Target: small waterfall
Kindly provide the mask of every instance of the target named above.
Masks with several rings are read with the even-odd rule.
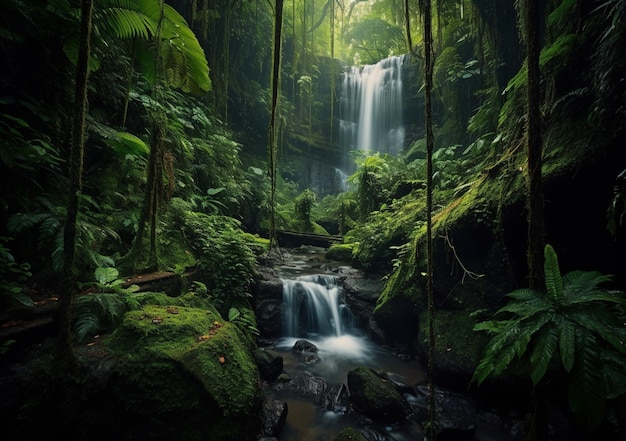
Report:
[[[397,155],[404,146],[405,133],[402,108],[403,108],[402,71],[404,56],[395,56],[382,60],[374,65],[368,65],[361,67],[353,67],[343,74],[341,94],[340,123],[341,142],[346,158],[349,151],[358,150],[386,153]]]
[[[299,277],[294,280],[283,280],[283,334],[287,337],[308,337],[312,336],[325,337],[339,337],[352,328],[352,314],[346,304],[340,304],[341,287],[336,285],[337,277],[329,275],[308,275]]]

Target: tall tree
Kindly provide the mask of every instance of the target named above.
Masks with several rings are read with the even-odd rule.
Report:
[[[76,68],[73,115],[71,152],[70,156],[69,183],[69,195],[66,222],[64,226],[63,245],[64,243],[62,286],[64,290],[61,300],[61,317],[59,341],[60,345],[60,354],[64,361],[74,362],[74,357],[71,340],[71,309],[77,289],[74,274],[75,264],[76,229],[80,198],[82,190],[82,181],[85,133],[85,127],[90,50],[90,42],[92,27],[93,0],[82,0],[79,50]]]
[[[544,221],[544,202],[542,188],[542,140],[540,102],[540,78],[539,57],[540,53],[538,0],[526,0],[525,35],[527,55],[528,82],[527,101],[527,161],[528,183],[528,251],[529,285],[530,289],[538,289],[543,286],[543,252],[545,244]]]
[[[527,192],[528,226],[528,249],[527,253],[529,272],[529,289],[537,290],[544,286],[544,249],[545,245],[544,216],[544,204],[542,188],[542,142],[540,104],[540,78],[539,57],[540,53],[538,0],[525,0],[524,5],[525,13],[522,18],[527,55],[527,73],[528,77],[527,92],[527,126],[526,130],[527,144],[527,159],[528,187]],[[547,411],[544,397],[546,386],[542,383],[536,385],[533,393],[534,409],[530,428],[526,439],[543,441],[548,439],[548,430]]]
[[[425,108],[425,122],[427,161],[426,173],[427,199],[426,212],[427,216],[427,232],[426,236],[427,246],[427,298],[428,320],[428,365],[429,387],[429,424],[427,428],[428,439],[436,439],[436,407],[434,385],[434,379],[435,322],[434,289],[433,283],[434,277],[433,264],[434,260],[432,230],[433,194],[433,162],[434,138],[433,131],[432,98],[434,59],[432,24],[432,6],[430,0],[419,0],[419,8],[423,17],[424,31],[423,35],[424,43],[424,86]],[[407,17],[406,28],[409,36],[410,24]],[[407,1],[405,5],[405,14],[409,10]]]
[[[270,205],[270,250],[279,248],[276,234],[276,221],[275,217],[276,199],[277,150],[277,138],[278,134],[277,119],[277,111],[280,83],[281,44],[282,36],[282,26],[283,0],[276,0],[274,14],[273,59],[271,101],[271,110],[269,128],[269,173],[271,185]]]

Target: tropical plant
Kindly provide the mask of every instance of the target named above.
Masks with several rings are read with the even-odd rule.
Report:
[[[599,286],[611,281],[611,277],[595,271],[573,271],[561,276],[557,256],[552,246],[546,245],[544,249],[546,292],[525,288],[516,290],[508,294],[510,301],[496,312],[496,316],[508,314],[508,318],[501,320],[495,319],[478,323],[474,329],[478,331],[486,331],[493,335],[486,347],[485,352],[474,372],[472,381],[479,385],[488,378],[497,376],[509,367],[515,358],[524,358],[529,361],[530,377],[534,385],[538,385],[548,371],[560,361],[560,368],[567,373],[569,383],[568,396],[570,409],[585,419],[590,429],[595,427],[603,420],[605,400],[622,396],[626,391],[626,376],[623,370],[626,360],[626,329],[624,325],[626,317],[626,299],[623,292],[607,290]]]
[[[94,272],[95,282],[90,282],[80,285],[84,287],[91,287],[95,292],[79,296],[75,303],[75,313],[73,328],[79,342],[83,341],[89,336],[102,331],[109,331],[119,324],[125,312],[130,309],[137,307],[138,303],[129,296],[140,288],[136,285],[124,286],[124,279],[119,277],[119,271],[113,267],[97,267]]]
[[[246,337],[249,343],[255,343],[255,337],[261,334],[257,327],[256,317],[253,311],[248,307],[231,307],[228,312],[228,321],[236,325]]]
[[[296,216],[302,223],[303,228],[305,231],[309,231],[312,225],[311,222],[311,213],[317,199],[315,193],[310,189],[306,189],[297,197],[295,201],[294,208]]]
[[[33,306],[31,298],[24,293],[24,286],[26,282],[31,276],[30,265],[25,262],[19,264],[11,253],[9,248],[5,247],[3,243],[9,239],[0,236],[0,284],[2,287],[0,290],[0,305],[6,301],[16,301],[26,306]]]

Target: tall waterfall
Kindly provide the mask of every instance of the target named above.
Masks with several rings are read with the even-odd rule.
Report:
[[[336,285],[336,277],[328,275],[309,275],[301,276],[294,280],[283,280],[283,334],[288,337],[306,337],[310,336],[331,337],[340,337],[352,327],[352,315],[347,305],[340,303],[340,297],[341,287]]]
[[[340,120],[340,130],[342,147],[346,153],[352,150],[358,150],[387,153],[394,155],[398,154],[404,146],[405,131],[403,121],[403,112],[402,67],[405,56],[395,56],[382,60],[374,65],[368,65],[361,67],[353,67],[343,74],[341,91]]]

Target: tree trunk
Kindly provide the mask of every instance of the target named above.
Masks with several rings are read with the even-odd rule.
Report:
[[[428,439],[436,440],[436,406],[434,388],[434,365],[435,331],[434,322],[435,318],[433,276],[433,249],[432,226],[433,194],[433,165],[432,160],[434,145],[432,114],[432,102],[431,95],[433,84],[433,66],[432,13],[431,0],[422,0],[421,6],[424,22],[424,72],[425,94],[425,119],[426,131],[427,165],[426,175],[427,189],[427,286],[428,310],[428,365],[429,387],[429,425],[427,429]]]
[[[543,260],[545,242],[544,221],[544,203],[542,189],[542,141],[540,108],[539,31],[539,14],[536,0],[526,0],[526,39],[528,74],[527,114],[528,202],[528,250],[529,288],[539,290],[544,288]]]
[[[278,249],[278,243],[276,235],[276,228],[275,209],[276,202],[275,197],[276,193],[277,153],[277,131],[276,114],[278,102],[280,79],[281,45],[283,0],[276,0],[274,18],[273,66],[272,77],[272,90],[271,113],[269,132],[269,174],[271,183],[270,208],[270,250]]]
[[[541,290],[545,287],[544,278],[544,248],[545,244],[544,217],[544,203],[542,189],[542,141],[540,108],[539,27],[539,16],[537,0],[525,0],[525,34],[527,54],[528,81],[527,102],[527,131],[528,207],[528,246],[529,288],[536,290]],[[548,437],[548,424],[546,413],[545,385],[540,381],[533,392],[533,413],[527,439],[534,441],[546,441]]]
[[[72,140],[70,162],[69,196],[66,221],[64,227],[64,237],[63,270],[61,287],[63,291],[61,297],[59,344],[60,359],[71,364],[75,363],[71,334],[72,314],[73,301],[78,289],[75,278],[75,261],[76,229],[80,198],[82,187],[82,182],[87,95],[88,68],[90,53],[90,40],[92,24],[93,0],[82,0],[81,12],[80,43],[76,69],[74,106],[73,113]]]

